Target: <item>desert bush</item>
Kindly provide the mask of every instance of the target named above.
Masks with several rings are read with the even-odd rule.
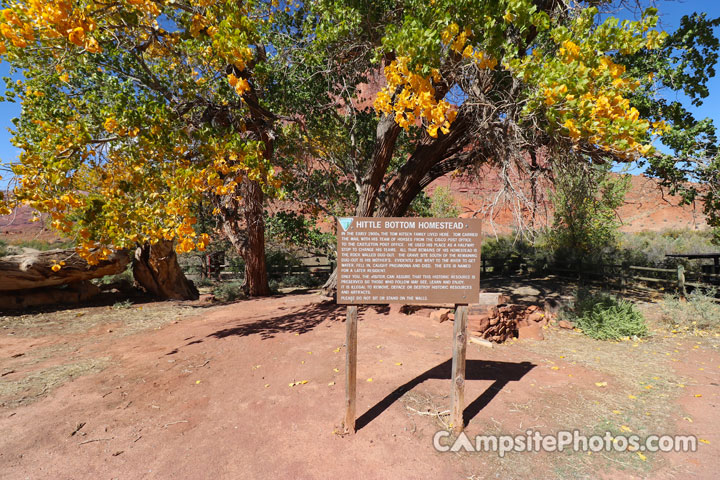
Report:
[[[696,272],[701,270],[700,261],[692,261],[685,259],[667,258],[665,254],[681,254],[718,252],[718,247],[712,244],[713,236],[711,231],[677,230],[668,230],[660,232],[650,232],[626,233],[622,235],[617,255],[626,263],[636,265],[660,268],[676,268],[679,264],[683,265],[688,272]]]
[[[436,187],[431,196],[427,196],[424,192],[420,192],[412,202],[408,209],[408,216],[439,218],[454,218],[460,215],[461,209],[450,188],[444,186]]]
[[[555,176],[554,191],[550,193],[554,211],[552,228],[548,232],[548,239],[557,254],[555,258],[561,258],[576,262],[589,263],[598,261],[598,253],[608,248],[614,248],[617,244],[620,224],[616,212],[623,202],[630,185],[630,177],[625,175],[618,176],[611,173],[609,165],[574,163],[559,165]]]
[[[534,255],[536,248],[522,237],[514,235],[508,235],[495,238],[489,238],[484,240],[482,246],[482,256],[493,269],[493,274],[511,273],[515,272],[526,262],[528,257]]]
[[[718,292],[716,288],[709,288],[704,290],[700,289],[696,289],[686,296],[686,301],[682,301],[677,295],[666,295],[661,303],[661,307],[663,311],[663,320],[673,327],[691,331],[695,333],[702,331],[715,331],[720,330],[720,304],[717,303]]]
[[[5,241],[1,240],[0,241],[0,257],[6,256],[8,253],[7,247],[7,243]]]
[[[536,232],[533,242],[517,234],[483,240],[482,254],[495,273],[507,273],[517,271],[521,263],[526,264],[531,271],[537,272],[550,271],[554,268],[565,268],[582,265],[582,271],[601,271],[600,265],[617,265],[622,264],[661,268],[675,268],[682,263],[687,273],[699,273],[702,265],[701,261],[675,258],[667,258],[665,254],[680,254],[717,252],[719,248],[712,244],[712,233],[707,231],[673,230],[657,232],[623,233],[618,244],[601,246],[587,252],[556,244],[552,238],[553,233],[549,231]]]
[[[635,336],[639,337],[646,336],[648,332],[644,317],[631,302],[616,297],[604,292],[596,293],[580,290],[576,296],[573,310],[564,312],[564,316],[570,320],[587,335],[597,340],[615,340]]]
[[[234,281],[232,282],[227,282],[216,285],[212,292],[215,298],[223,302],[228,302],[246,298],[246,296],[242,289],[242,282]]]
[[[266,238],[276,243],[283,242],[288,246],[295,248],[303,248],[312,251],[319,252],[326,255],[331,254],[334,250],[336,242],[335,234],[320,231],[311,220],[295,212],[284,212],[282,211],[268,217],[266,224]]]

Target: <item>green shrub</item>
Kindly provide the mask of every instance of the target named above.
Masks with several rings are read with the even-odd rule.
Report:
[[[554,191],[549,192],[554,210],[552,228],[548,232],[549,242],[561,256],[557,258],[573,258],[589,264],[588,259],[595,256],[598,251],[617,244],[620,222],[616,214],[617,209],[623,205],[625,196],[630,187],[630,175],[614,175],[609,164],[597,165],[573,161],[557,165],[554,182]]]
[[[1,240],[0,241],[0,257],[6,256],[8,253],[7,247],[7,243],[5,241]]]
[[[524,238],[511,235],[494,238],[484,239],[482,246],[482,256],[491,267],[494,274],[501,273],[513,273],[520,269],[521,265],[530,257],[534,255],[535,248]]]
[[[128,299],[128,300],[117,302],[113,304],[112,308],[117,310],[120,309],[127,309],[132,307],[133,306],[133,302],[132,301]]]
[[[282,242],[294,248],[303,248],[309,251],[319,252],[326,255],[331,253],[334,249],[336,242],[335,236],[331,233],[323,232],[316,227],[314,222],[295,212],[287,212],[281,211],[267,218],[266,225],[266,239],[275,243]]]
[[[201,278],[198,280],[196,280],[192,283],[194,283],[196,287],[200,288],[213,286],[214,284],[213,280],[212,280],[208,278]]]
[[[677,258],[668,258],[665,254],[705,253],[719,251],[712,243],[712,233],[708,231],[674,230],[655,232],[623,233],[617,245],[598,246],[587,253],[565,246],[556,244],[553,240],[553,233],[549,230],[536,232],[532,242],[518,234],[483,239],[482,256],[495,273],[513,273],[519,269],[521,265],[525,265],[533,272],[552,272],[554,268],[566,269],[581,266],[584,272],[603,272],[600,265],[618,265],[622,264],[648,267],[676,269],[681,263],[685,268],[686,274],[698,274],[701,270],[702,261]]]
[[[308,272],[304,272],[300,273],[295,273],[282,276],[277,281],[278,288],[291,287],[318,287],[324,283],[324,279]]]
[[[614,340],[633,336],[642,337],[649,333],[643,316],[632,303],[623,299],[619,299],[606,293],[591,293],[581,290],[576,297],[574,309],[567,314],[577,327],[590,337],[601,340]]]
[[[663,319],[669,324],[676,328],[693,331],[695,333],[701,331],[716,330],[720,330],[720,304],[717,303],[717,297],[718,293],[716,288],[709,288],[704,291],[701,289],[696,289],[687,295],[686,301],[682,301],[678,296],[672,295],[667,295],[662,301],[661,306],[663,313]]]
[[[99,285],[105,285],[115,283],[117,282],[128,283],[131,285],[134,283],[134,278],[132,268],[132,264],[129,264],[127,268],[122,272],[118,274],[110,275],[105,276],[95,280],[95,283]]]
[[[446,186],[438,186],[429,197],[422,191],[417,195],[408,208],[408,216],[436,218],[457,218],[462,212],[461,207],[453,195],[451,189]]]
[[[228,282],[219,284],[214,288],[213,293],[215,298],[223,302],[228,302],[247,298],[242,289],[242,282]]]

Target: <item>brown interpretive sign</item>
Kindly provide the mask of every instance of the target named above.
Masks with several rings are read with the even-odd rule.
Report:
[[[394,218],[346,217],[338,219],[338,277],[337,304],[387,304],[391,303],[420,304],[454,303],[459,304],[476,303],[479,295],[480,254],[481,244],[481,219],[443,218]]]

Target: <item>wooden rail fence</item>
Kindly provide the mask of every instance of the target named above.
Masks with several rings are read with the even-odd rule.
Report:
[[[658,288],[645,287],[639,283],[663,286],[663,291],[667,287],[675,290],[682,296],[686,295],[687,287],[698,288],[705,288],[720,285],[720,274],[715,274],[700,272],[686,273],[684,265],[679,265],[675,268],[659,268],[619,264],[587,264],[576,266],[572,268],[550,267],[544,270],[549,273],[575,277],[579,279],[593,277],[609,282],[619,289],[624,290],[629,287],[652,290],[658,290]],[[496,266],[491,266],[487,260],[482,259],[482,276],[492,275]],[[514,260],[510,265],[519,266],[520,271],[528,271],[527,263]],[[691,276],[694,281],[687,281],[687,276]]]

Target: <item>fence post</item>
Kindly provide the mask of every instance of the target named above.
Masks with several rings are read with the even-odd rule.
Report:
[[[684,265],[678,265],[677,269],[678,289],[679,295],[682,300],[686,300],[686,289],[685,284]]]

